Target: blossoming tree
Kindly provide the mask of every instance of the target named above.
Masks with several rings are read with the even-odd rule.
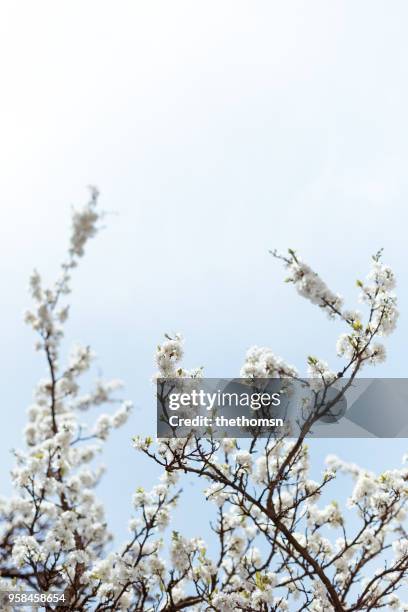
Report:
[[[344,611],[385,609],[408,610],[399,598],[408,576],[408,540],[404,525],[408,474],[407,467],[377,475],[333,457],[327,458],[327,466],[318,483],[310,479],[306,437],[321,410],[313,411],[296,439],[254,437],[250,440],[199,438],[191,434],[187,438],[162,440],[134,438],[134,446],[164,469],[160,481],[150,492],[138,487],[133,497],[134,515],[129,522],[130,540],[114,553],[106,551],[111,538],[101,505],[93,492],[103,472],[94,461],[109,433],[126,422],[132,404],[117,398],[120,381],[98,381],[92,393],[81,393],[80,376],[90,368],[93,355],[89,347],[75,346],[66,363],[61,354],[62,329],[69,313],[65,300],[71,289],[71,275],[83,255],[86,242],[97,233],[101,216],[97,206],[98,192],[92,188],[90,201],[74,214],[67,259],[62,265],[60,279],[49,289],[35,271],[30,283],[34,306],[25,317],[39,338],[35,347],[43,354],[48,374],[36,387],[34,404],[29,408],[24,451],[15,452],[15,465],[12,474],[16,495],[0,502],[0,591],[63,593],[63,602],[44,601],[44,609],[149,611],[212,610],[217,612],[287,610]],[[315,357],[308,357],[309,374],[325,392],[341,377],[355,378],[364,366],[385,360],[385,350],[378,338],[393,332],[397,317],[394,274],[376,254],[367,282],[357,282],[368,316],[344,309],[343,301],[291,250],[286,257],[272,253],[283,262],[298,293],[344,324],[346,331],[337,342],[337,352],[344,359],[341,371],[334,373],[326,363]],[[166,547],[162,533],[170,525],[170,513],[180,495],[176,482],[186,473],[205,482],[205,497],[214,507],[211,548],[218,551],[211,556],[201,537],[189,539],[174,530]],[[298,372],[267,348],[250,348],[240,373],[242,378],[298,378]],[[180,336],[167,337],[157,350],[158,378],[185,378],[202,376],[201,370],[187,370],[182,367],[183,343]],[[341,470],[356,480],[348,502],[356,517],[350,530],[337,503],[321,504],[319,499]],[[101,415],[95,422],[84,427],[82,413],[102,404],[120,404],[115,412]],[[13,610],[5,598],[2,609]]]

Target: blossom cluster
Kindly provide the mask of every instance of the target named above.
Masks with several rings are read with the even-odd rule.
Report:
[[[307,609],[316,612],[351,609],[366,610],[380,608],[407,610],[408,606],[399,599],[397,592],[408,578],[408,546],[403,525],[406,515],[408,473],[405,467],[376,476],[356,466],[349,466],[334,457],[328,457],[326,468],[318,482],[310,479],[308,450],[304,440],[308,428],[293,442],[270,437],[267,441],[255,438],[248,444],[239,445],[237,440],[228,438],[223,440],[190,438],[159,440],[155,450],[152,439],[136,441],[135,446],[171,473],[189,473],[208,481],[203,493],[218,514],[218,523],[213,529],[219,540],[219,559],[208,579],[207,587],[201,586],[190,572],[190,589],[196,588],[197,609],[231,610],[268,610]],[[395,282],[392,271],[380,262],[380,253],[375,256],[367,284],[357,283],[362,291],[362,300],[370,306],[367,321],[356,311],[345,310],[340,296],[331,291],[311,268],[290,251],[290,258],[283,258],[291,273],[290,279],[301,295],[347,325],[348,331],[337,343],[338,354],[346,361],[342,370],[336,372],[322,359],[310,355],[307,360],[309,376],[321,381],[315,389],[327,389],[342,375],[356,376],[365,363],[375,364],[385,358],[385,351],[376,339],[391,332],[397,319],[396,298],[392,292]],[[240,377],[256,379],[274,377],[282,380],[299,377],[298,372],[267,348],[253,347],[248,351]],[[340,472],[350,473],[356,483],[346,506],[356,511],[360,526],[353,531],[348,529],[340,504],[335,501],[320,504],[323,491]],[[175,341],[170,339],[158,348],[156,355],[160,377],[190,377],[192,372],[182,366],[183,348],[182,339],[179,335]],[[379,564],[372,575],[369,568],[375,560]],[[391,560],[387,552],[391,545],[395,557]],[[310,428],[314,422],[312,417],[305,425]],[[343,350],[345,343],[353,348]]]

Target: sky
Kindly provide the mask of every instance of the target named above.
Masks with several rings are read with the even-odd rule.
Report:
[[[128,425],[108,443],[104,459],[109,469],[100,490],[112,529],[123,538],[131,493],[138,485],[151,486],[158,472],[130,448],[131,435],[155,432],[154,349],[165,333],[180,332],[186,337],[186,367],[203,366],[208,377],[237,376],[247,349],[254,344],[268,346],[302,371],[307,354],[314,353],[336,367],[335,342],[342,330],[282,282],[285,275],[267,249],[294,247],[353,308],[356,303],[355,279],[365,276],[372,253],[384,246],[385,260],[396,270],[401,316],[397,333],[387,340],[388,361],[368,375],[405,378],[408,299],[406,264],[408,122],[406,3],[369,1],[217,2],[193,3],[186,0],[139,2],[2,2],[0,9],[1,96],[0,101],[0,266],[3,288],[0,306],[1,368],[4,416],[0,433],[1,491],[9,494],[10,447],[18,447],[34,384],[45,372],[45,364],[34,350],[32,332],[23,326],[23,311],[30,305],[26,283],[34,266],[52,282],[67,242],[71,206],[85,201],[89,183],[99,186],[102,206],[107,212],[103,230],[87,249],[87,255],[75,275],[67,344],[76,341],[91,345],[98,355],[95,374],[123,379],[136,408]],[[313,468],[318,474],[325,455],[332,451],[377,471],[398,466],[406,440],[324,440],[312,444]],[[191,502],[205,521],[197,485],[189,485],[177,519],[192,532]],[[337,494],[344,497],[348,484],[339,484]]]

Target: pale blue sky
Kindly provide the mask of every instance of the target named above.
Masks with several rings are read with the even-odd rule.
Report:
[[[106,229],[92,244],[75,278],[72,317],[68,326],[69,338],[91,344],[100,357],[97,365],[105,375],[123,378],[137,407],[128,426],[110,441],[105,458],[110,467],[101,489],[111,523],[121,535],[133,488],[153,481],[153,471],[128,445],[131,434],[154,433],[153,352],[164,332],[179,331],[186,336],[186,365],[204,365],[209,376],[224,377],[237,375],[246,349],[253,344],[267,345],[300,368],[311,351],[335,365],[335,338],[340,329],[283,283],[284,274],[267,253],[269,247],[295,247],[353,307],[355,279],[365,274],[371,253],[385,246],[385,259],[398,271],[401,320],[397,334],[388,341],[389,360],[372,375],[406,376],[408,285],[406,277],[408,177],[407,3],[366,1],[242,2],[100,2],[3,2],[0,11],[1,98],[0,103],[0,191],[2,220],[0,226],[0,268],[3,285],[1,308],[3,426],[1,431],[2,489],[8,491],[9,448],[17,445],[34,383],[44,372],[44,365],[32,348],[33,336],[22,324],[22,313],[29,303],[26,291],[27,279],[34,264],[51,279],[64,252],[70,204],[83,201],[89,182],[100,186],[103,207],[115,213],[106,219]],[[328,450],[379,469],[396,466],[406,441],[320,441],[313,445],[316,471]],[[194,530],[190,508],[179,512],[186,530]]]

